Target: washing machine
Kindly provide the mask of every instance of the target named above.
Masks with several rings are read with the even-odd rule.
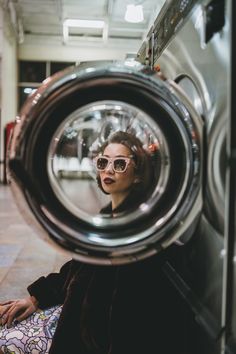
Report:
[[[137,55],[140,61],[158,71],[164,80],[173,81],[182,89],[202,119],[203,123],[203,146],[202,209],[201,218],[189,249],[186,264],[189,271],[179,274],[175,273],[171,267],[165,271],[183,296],[195,315],[195,320],[200,325],[191,329],[196,346],[196,353],[235,353],[235,277],[234,273],[235,253],[235,228],[234,224],[235,212],[234,204],[235,200],[234,184],[235,176],[235,164],[233,156],[235,135],[235,128],[233,120],[234,104],[233,106],[234,80],[235,76],[233,67],[235,46],[233,14],[235,13],[234,3],[229,1],[171,1],[166,3],[147,36]]]

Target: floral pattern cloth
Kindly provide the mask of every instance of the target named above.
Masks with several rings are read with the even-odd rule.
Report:
[[[20,322],[16,323],[16,322],[9,328],[5,325],[0,327],[0,347],[4,354],[47,354],[50,348],[53,336],[55,332],[62,308],[62,306],[57,306],[43,310],[39,310],[34,313],[26,319]]]

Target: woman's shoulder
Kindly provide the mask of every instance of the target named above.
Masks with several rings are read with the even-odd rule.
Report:
[[[112,214],[112,206],[111,201],[110,203],[106,205],[102,208],[100,210],[100,214],[110,214],[108,215]]]

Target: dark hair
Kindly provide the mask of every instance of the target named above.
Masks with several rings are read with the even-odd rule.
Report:
[[[133,185],[133,189],[143,193],[147,193],[150,188],[150,184],[152,180],[152,166],[149,154],[143,147],[142,143],[137,137],[132,134],[122,131],[118,131],[109,136],[106,142],[99,149],[98,153],[103,153],[106,147],[110,144],[114,143],[121,144],[127,147],[132,153],[135,164],[135,173],[139,180],[139,182]],[[100,189],[106,194],[107,194],[103,189],[101,183],[100,177],[101,176],[97,175],[97,182]]]

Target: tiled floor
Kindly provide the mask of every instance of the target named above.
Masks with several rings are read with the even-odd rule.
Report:
[[[40,239],[32,228],[28,226],[21,215],[15,203],[9,186],[0,185],[0,302],[4,300],[24,297],[28,294],[26,288],[28,284],[37,279],[40,275],[45,275],[53,271],[57,271],[64,262],[71,258],[60,252],[44,241]]]

